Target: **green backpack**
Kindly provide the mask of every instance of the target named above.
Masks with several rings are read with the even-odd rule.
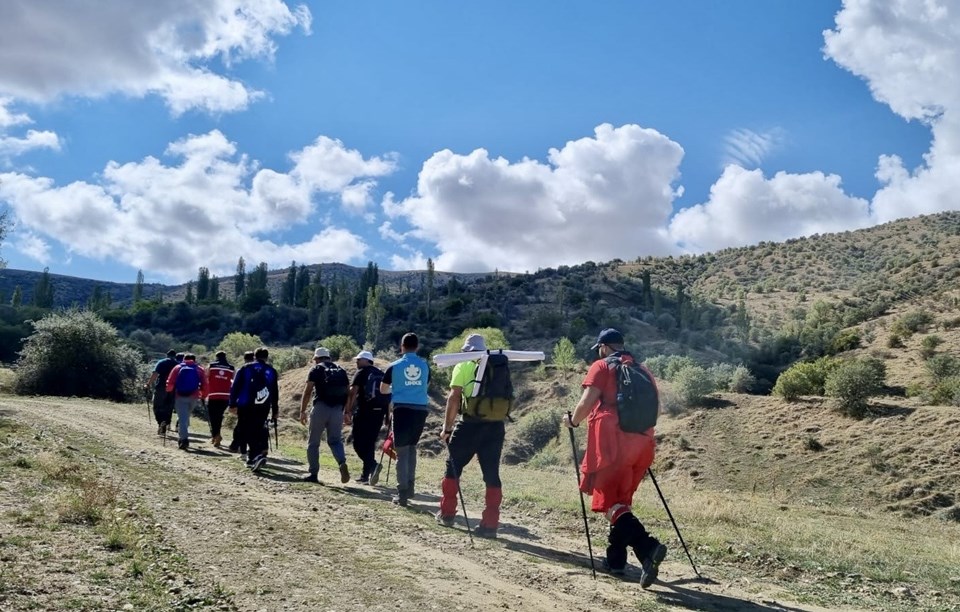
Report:
[[[462,410],[464,417],[468,420],[478,420],[495,422],[508,419],[513,405],[514,393],[508,363],[508,357],[500,353],[492,353],[488,351],[487,363],[481,380],[475,380],[474,384],[479,384],[479,390],[475,396],[466,398]]]

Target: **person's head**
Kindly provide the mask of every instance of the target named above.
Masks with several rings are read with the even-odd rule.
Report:
[[[184,354],[184,361],[196,361],[196,355],[192,353],[188,353]]]
[[[246,351],[243,355],[243,359],[245,363],[249,363],[253,362],[255,358],[255,354],[254,351]]]
[[[315,363],[320,363],[326,361],[330,361],[331,357],[330,353],[328,349],[324,347],[319,347],[315,349],[313,356]]]
[[[355,358],[357,367],[362,368],[368,366],[373,365],[373,354],[369,351],[361,351]]]
[[[419,347],[419,340],[417,335],[411,331],[402,336],[401,341],[401,348],[402,352],[416,352]]]
[[[254,358],[259,361],[266,361],[269,356],[269,350],[265,347],[258,347],[254,353]]]
[[[181,362],[184,360],[185,354],[182,352],[178,352],[175,354],[175,358],[177,362]]]
[[[166,354],[167,358],[171,358],[172,359],[176,358],[176,351],[173,349],[169,349]]]
[[[227,358],[225,351],[222,351],[222,350],[215,353],[215,358],[217,362],[221,363],[225,363]]]
[[[596,343],[590,349],[599,351],[599,357],[604,358],[614,353],[624,349],[624,339],[622,334],[617,330],[613,328],[606,328],[598,336]]]
[[[460,350],[463,352],[486,351],[487,349],[483,335],[477,334],[469,334]]]

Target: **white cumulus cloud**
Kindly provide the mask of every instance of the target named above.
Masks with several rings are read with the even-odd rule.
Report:
[[[566,143],[561,149],[550,149],[546,163],[526,158],[515,162],[489,156],[486,150],[478,149],[466,155],[440,150],[422,165],[415,194],[398,202],[386,197],[382,207],[387,214],[405,219],[413,228],[411,235],[434,242],[440,254],[435,259],[437,269],[454,271],[531,270],[544,267],[635,256],[640,253],[665,254],[675,251],[664,230],[676,193],[672,183],[678,178],[683,149],[661,133],[634,125],[616,127],[606,124],[596,127],[594,136]]]
[[[931,147],[918,168],[906,168],[898,155],[883,155],[878,162],[877,177],[884,185],[873,198],[873,212],[877,223],[899,218],[960,208],[960,88],[960,0],[846,0],[836,18],[836,29],[824,32],[826,54],[841,66],[865,80],[875,98],[906,119],[920,120],[929,126],[933,135]]]
[[[42,264],[46,264],[50,262],[51,257],[49,243],[42,238],[30,231],[20,233],[15,237],[12,243],[14,249]]]
[[[731,164],[711,188],[708,201],[682,210],[675,215],[669,227],[671,237],[688,250],[695,252],[711,251],[731,246],[743,246],[767,240],[780,241],[809,234],[842,231],[865,227],[871,224],[869,205],[866,200],[851,197],[842,192],[839,176],[819,173],[795,174],[781,172],[767,180],[760,170],[748,170]]]
[[[54,132],[47,130],[41,131],[30,129],[20,136],[10,134],[11,128],[32,124],[31,118],[26,113],[18,113],[10,110],[13,104],[12,99],[0,97],[0,164],[8,164],[10,159],[32,149],[45,148],[59,150],[61,145],[58,135]]]
[[[41,103],[65,95],[99,96],[115,92],[137,97],[153,94],[162,96],[175,115],[196,107],[213,113],[243,109],[260,94],[235,78],[220,73],[236,62],[251,58],[271,59],[275,51],[275,37],[285,35],[298,27],[308,32],[311,22],[310,12],[303,4],[292,8],[281,0],[152,0],[144,3],[125,0],[102,0],[95,2],[78,2],[71,0],[4,0],[0,8],[0,95]]]
[[[329,202],[343,190],[389,171],[390,162],[377,158],[364,158],[338,141],[324,140],[329,159],[348,159],[354,162],[323,171],[323,181],[297,164],[288,174],[264,168],[237,152],[235,145],[216,129],[206,134],[191,136],[170,144],[165,154],[180,163],[166,163],[154,157],[127,163],[109,162],[95,183],[79,181],[57,186],[52,179],[11,172],[0,174],[0,201],[8,203],[21,228],[59,242],[71,252],[98,259],[118,260],[168,278],[181,280],[191,277],[201,265],[219,273],[230,273],[240,255],[250,262],[264,261],[273,266],[286,265],[291,260],[311,262],[337,260],[362,261],[368,246],[358,235],[333,223],[319,223],[317,217],[330,212],[318,210],[317,200]],[[291,244],[277,238],[280,232],[301,225],[320,227],[312,237]],[[316,145],[311,145],[290,155],[293,160],[303,159]]]

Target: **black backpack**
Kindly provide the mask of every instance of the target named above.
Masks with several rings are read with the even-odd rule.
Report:
[[[383,380],[384,374],[380,369],[370,366],[368,372],[363,391],[362,404],[364,408],[381,409],[387,407],[391,399],[391,394],[383,394],[380,390],[380,385]]]
[[[509,369],[507,356],[496,352],[492,353],[488,351],[487,363],[482,378],[474,382],[480,386],[476,396],[465,398],[463,413],[466,418],[487,421],[502,421],[508,418],[513,404],[514,392]]]
[[[620,429],[629,433],[643,433],[656,425],[659,411],[659,397],[657,388],[651,374],[642,368],[634,360],[625,361],[619,353],[606,358],[606,362],[617,374],[617,403]]]
[[[316,398],[329,406],[341,406],[345,404],[349,389],[349,378],[345,370],[335,363],[327,361],[328,362],[322,362],[315,367],[324,369],[324,377],[322,382],[316,384]]]

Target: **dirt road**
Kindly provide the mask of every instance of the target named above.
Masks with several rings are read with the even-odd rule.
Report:
[[[183,558],[182,570],[167,577],[172,594],[182,587],[217,592],[216,599],[177,604],[183,609],[296,610],[518,610],[530,611],[587,610],[666,610],[737,611],[822,610],[816,607],[782,602],[775,586],[754,581],[749,587],[697,581],[676,550],[661,570],[661,582],[646,592],[640,588],[636,568],[623,581],[600,574],[592,580],[581,534],[559,534],[534,516],[506,514],[498,541],[476,540],[472,546],[460,522],[454,530],[436,525],[431,515],[437,509],[436,485],[422,482],[421,492],[407,511],[390,505],[388,489],[330,482],[331,470],[324,470],[328,483],[322,486],[299,483],[304,466],[293,460],[271,456],[271,466],[259,475],[251,474],[234,455],[211,448],[204,435],[195,435],[191,452],[179,451],[171,441],[164,447],[148,425],[144,408],[88,400],[0,397],[0,415],[22,427],[17,435],[31,435],[58,448],[69,448],[118,489],[127,506],[160,534],[163,550]],[[84,579],[55,583],[43,573],[31,576],[31,590],[6,599],[13,610],[31,601],[42,602],[39,609],[61,609],[69,590],[83,588]],[[121,595],[104,596],[102,609],[126,609]],[[206,434],[206,422],[193,422],[196,434]],[[68,543],[61,541],[59,555],[69,555]]]

